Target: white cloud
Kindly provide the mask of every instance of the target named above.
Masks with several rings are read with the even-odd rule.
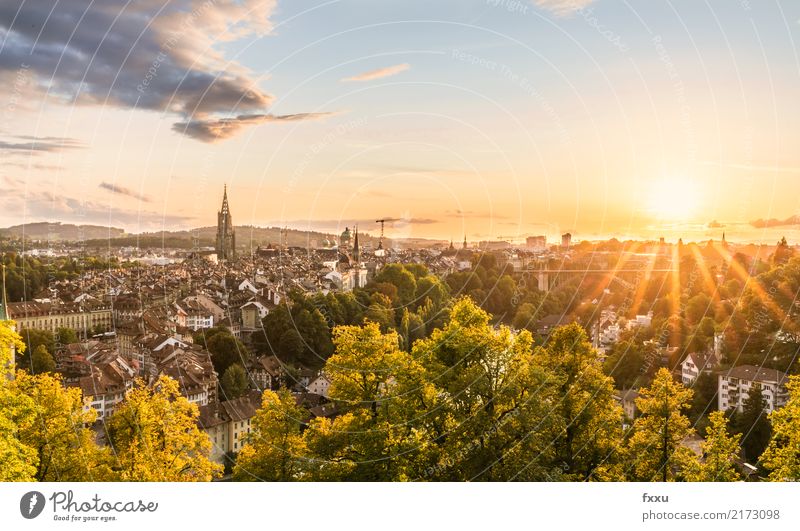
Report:
[[[406,63],[403,63],[366,72],[350,77],[342,79],[343,82],[351,82],[368,81],[393,76],[410,69],[410,65]]]
[[[567,16],[587,6],[596,0],[533,0],[534,5],[547,10],[558,16]]]

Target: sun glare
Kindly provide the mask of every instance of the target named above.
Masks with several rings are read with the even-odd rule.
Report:
[[[650,187],[647,205],[649,213],[664,221],[684,221],[696,214],[699,206],[699,189],[693,181],[684,177],[662,178],[652,183]]]

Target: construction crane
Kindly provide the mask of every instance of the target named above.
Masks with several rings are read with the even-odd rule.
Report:
[[[377,249],[379,250],[383,249],[383,243],[384,235],[385,223],[393,221],[392,219],[380,219],[375,221],[377,222],[375,223],[380,223],[381,227],[379,242]]]

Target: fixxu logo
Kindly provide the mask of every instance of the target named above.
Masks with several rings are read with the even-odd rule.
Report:
[[[27,519],[33,519],[40,515],[45,505],[45,496],[41,493],[34,490],[23,495],[20,501],[20,511],[23,517]]]

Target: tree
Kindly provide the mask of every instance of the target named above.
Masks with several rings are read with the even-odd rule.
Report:
[[[242,396],[248,388],[248,380],[247,375],[242,365],[237,362],[227,368],[221,380],[221,384],[224,400],[231,400]]]
[[[689,417],[696,429],[707,414],[716,409],[718,386],[717,375],[706,372],[701,372],[691,386],[694,393],[691,404]]]
[[[61,327],[57,329],[55,339],[59,344],[64,345],[75,343],[79,342],[79,339],[74,329]]]
[[[410,479],[418,476],[427,463],[423,457],[429,444],[423,426],[415,426],[421,412],[419,397],[430,389],[422,380],[422,368],[410,355],[399,348],[399,338],[396,332],[382,333],[378,323],[367,322],[362,326],[335,327],[333,339],[336,349],[324,368],[331,382],[329,393],[332,399],[346,411],[334,419],[318,418],[313,420],[304,434],[304,438],[315,463],[310,476],[316,480],[336,480],[385,481]]]
[[[268,390],[263,393],[261,407],[251,422],[251,432],[246,436],[244,444],[237,458],[233,473],[234,479],[238,481],[291,481],[305,479],[310,464],[307,457],[307,447],[300,430],[307,421],[308,414],[304,409],[296,405],[296,400],[290,392],[284,389],[276,393]]]
[[[20,442],[35,451],[37,455],[35,481],[108,481],[114,478],[110,465],[110,455],[107,449],[102,449],[96,444],[94,431],[87,427],[95,422],[97,415],[93,408],[84,412],[82,394],[79,388],[64,386],[60,375],[41,374],[33,376],[19,370],[12,386],[18,394],[30,398],[31,409],[27,414],[17,419],[18,437]]]
[[[35,449],[21,442],[18,437],[19,430],[18,425],[19,420],[25,418],[31,418],[33,411],[33,404],[31,398],[18,393],[12,386],[12,373],[14,349],[20,352],[24,351],[26,347],[21,338],[13,329],[14,321],[0,321],[0,464],[0,481],[33,481],[37,470],[38,460]]]
[[[651,362],[656,356],[653,345],[644,345],[640,341],[628,340],[622,340],[615,344],[604,363],[604,369],[606,373],[612,376],[618,389],[632,389],[647,384],[655,371],[656,364]]]
[[[243,363],[249,356],[249,352],[242,342],[227,331],[223,333],[216,333],[207,340],[207,347],[212,356],[212,362],[217,373],[224,374],[227,368],[236,363]]]
[[[129,392],[124,402],[119,405],[107,423],[109,442],[115,453],[117,460],[115,467],[121,481],[208,481],[221,475],[222,467],[209,459],[211,443],[207,435],[198,429],[197,422],[199,412],[196,406],[180,395],[177,381],[162,375],[153,388],[144,386],[142,381],[137,382],[137,387]]]
[[[741,413],[736,412],[732,415],[731,424],[733,432],[742,435],[742,447],[745,459],[751,463],[757,463],[769,443],[772,429],[765,410],[767,404],[760,385],[755,385],[750,388]]]
[[[21,358],[20,368],[26,369],[30,371],[32,367],[31,362],[31,357],[38,347],[43,345],[48,352],[55,352],[55,340],[53,334],[49,331],[27,328],[20,333],[25,343],[26,347],[24,350],[24,354]]]
[[[727,427],[727,419],[723,411],[714,411],[709,416],[710,424],[706,431],[706,440],[702,444],[704,459],[687,478],[691,481],[704,482],[726,482],[741,481],[741,476],[736,468],[735,461],[739,453],[740,434],[729,435]]]
[[[45,346],[41,343],[31,355],[30,366],[30,372],[33,374],[50,373],[54,372],[56,367],[52,355],[47,350]]]
[[[773,412],[769,417],[772,424],[773,434],[765,451],[761,457],[761,462],[766,469],[770,471],[769,476],[770,481],[797,481],[800,477],[800,435],[800,376],[791,376],[787,385],[789,393],[789,398],[785,406]]]
[[[694,464],[695,458],[690,449],[682,445],[683,440],[693,433],[689,419],[681,413],[689,407],[693,392],[673,380],[669,370],[662,368],[656,374],[650,387],[642,389],[635,403],[641,415],[634,421],[633,434],[627,444],[629,479],[635,481],[676,481],[684,478],[686,473]]]
[[[430,388],[419,399],[424,414],[418,416],[433,443],[422,459],[436,459],[422,477],[429,480],[510,480],[535,481],[559,479],[563,476],[563,469],[556,459],[552,442],[561,428],[550,412],[557,399],[544,369],[540,367],[532,354],[532,335],[526,331],[515,333],[505,326],[495,327],[491,325],[489,315],[469,298],[455,300],[447,323],[424,340],[416,342],[411,355],[425,367],[424,381],[431,383]]]
[[[204,348],[208,349],[208,343],[211,339],[213,337],[219,334],[230,334],[230,331],[226,328],[222,326],[217,326],[210,328],[197,330],[193,335],[193,343],[200,345]]]
[[[558,421],[560,428],[554,442],[557,461],[562,464],[566,479],[583,481],[592,479],[613,480],[622,477],[618,465],[621,459],[622,422],[623,414],[621,407],[615,402],[613,380],[602,372],[602,365],[597,353],[592,347],[583,329],[577,323],[558,329],[552,334],[546,347],[537,349],[534,353],[535,361],[545,369],[555,388],[555,394],[558,398],[552,408],[552,414]]]
[[[397,289],[398,300],[401,305],[406,305],[412,303],[416,294],[417,284],[414,274],[408,270],[401,264],[392,263],[385,266],[380,271],[373,279],[373,283],[388,283],[394,285]]]

